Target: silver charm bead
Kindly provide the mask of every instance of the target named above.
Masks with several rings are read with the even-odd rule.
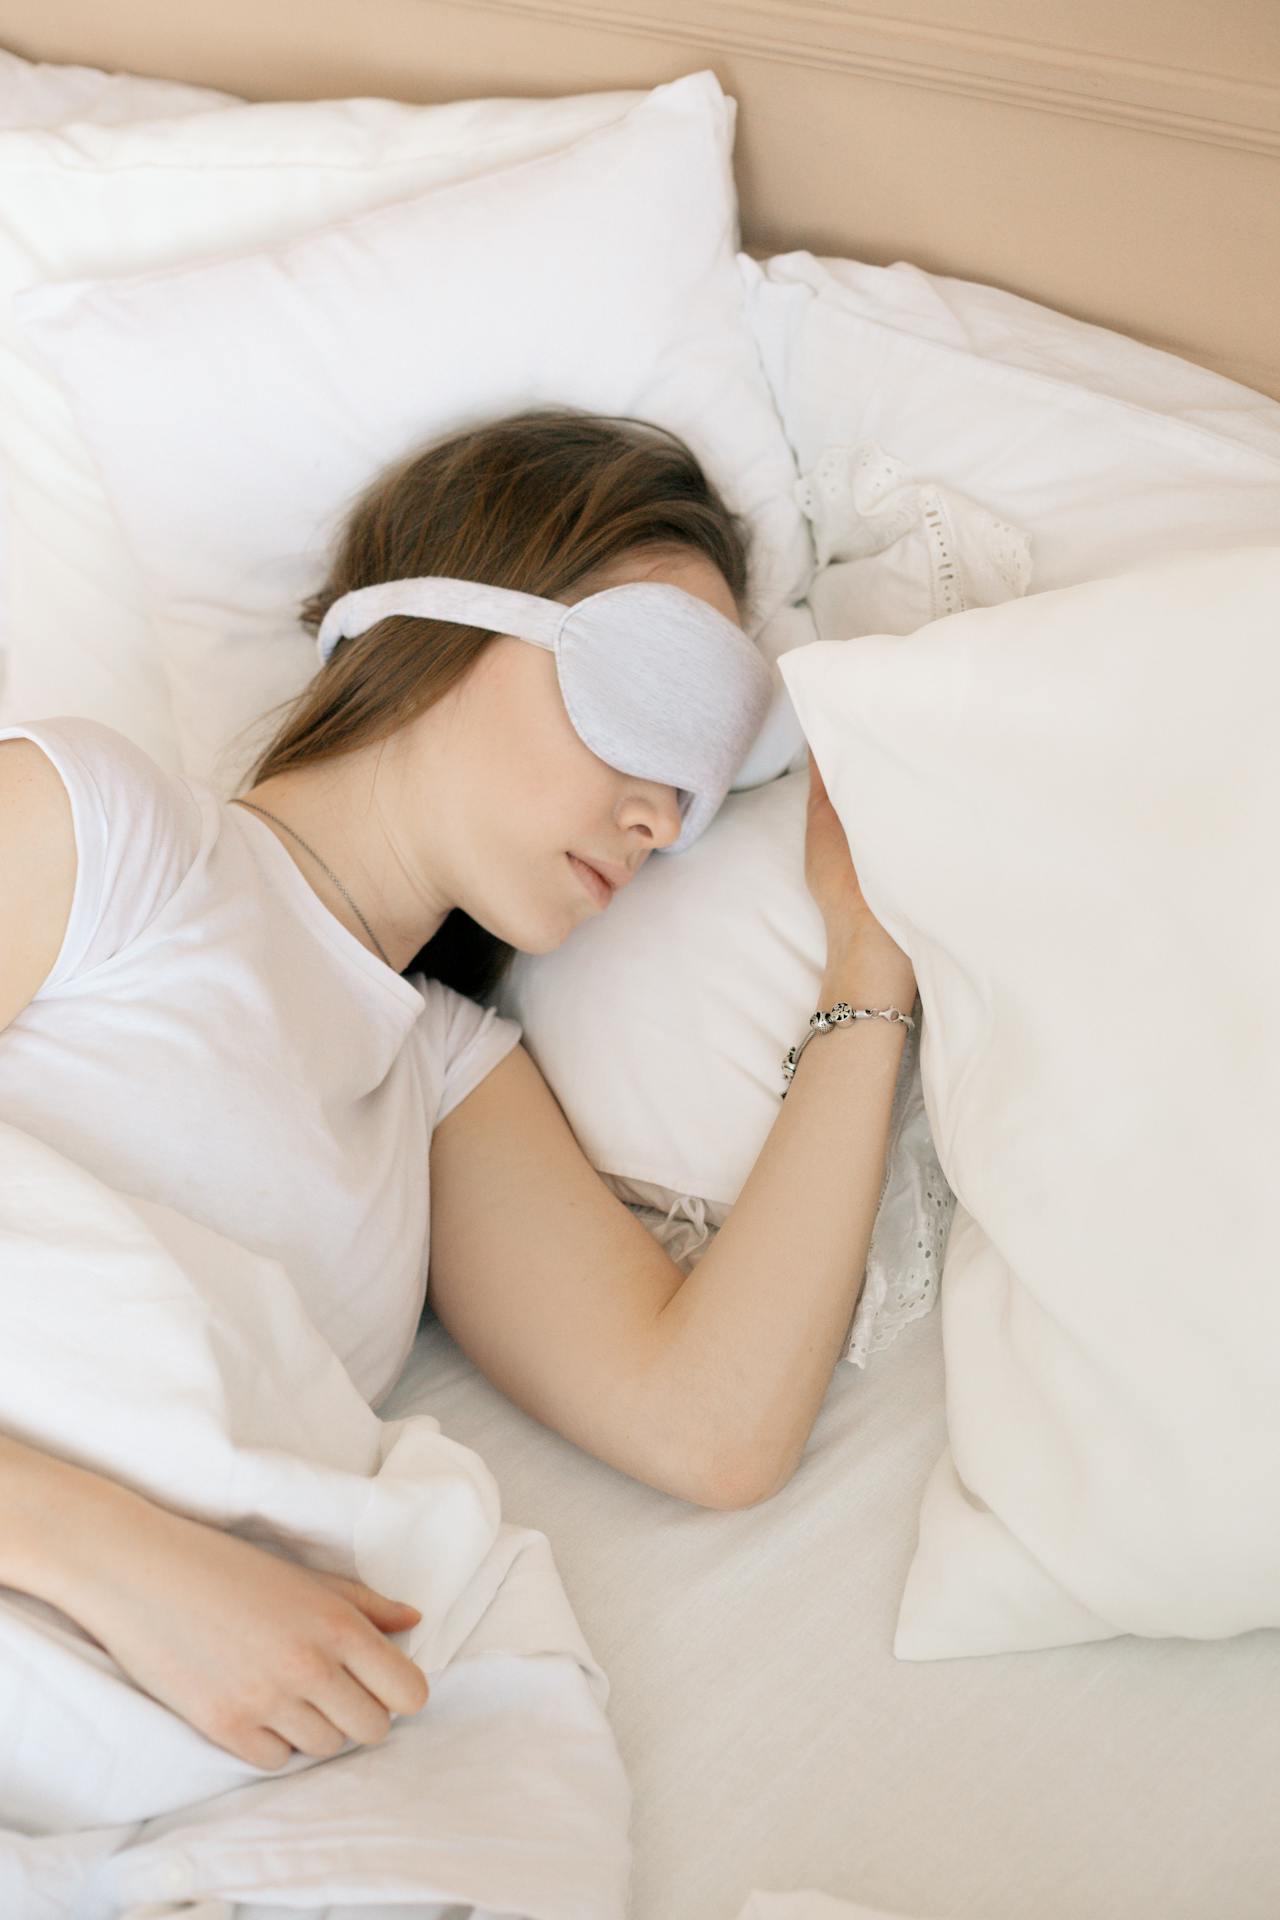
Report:
[[[782,1064],[782,1072],[787,1083],[780,1097],[784,1099],[797,1067],[798,1061],[814,1033],[828,1031],[838,1025],[873,1018],[882,1018],[891,1023],[901,1023],[910,1031],[915,1030],[915,1019],[896,1009],[853,1008],[849,1003],[840,1001],[827,1011],[817,1010],[810,1016],[809,1029],[798,1044],[790,1049]]]

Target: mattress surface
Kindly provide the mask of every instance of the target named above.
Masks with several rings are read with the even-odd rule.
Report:
[[[505,1519],[545,1530],[581,1628],[612,1683],[608,1710],[634,1790],[632,1920],[734,1920],[751,1891],[809,1888],[901,1914],[984,1920],[1272,1920],[1280,1906],[1280,1632],[1263,1630],[1220,1642],[1120,1638],[1081,1646],[944,1662],[899,1662],[891,1647],[924,1482],[945,1440],[940,1313],[913,1323],[863,1370],[837,1365],[800,1470],[773,1500],[739,1513],[695,1508],[628,1478],[525,1415],[477,1371],[428,1310],[411,1361],[381,1414],[428,1408],[451,1437],[477,1449],[498,1479]]]

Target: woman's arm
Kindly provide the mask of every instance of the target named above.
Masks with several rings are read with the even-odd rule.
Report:
[[[790,1478],[800,1460],[853,1321],[883,1181],[893,1102],[907,1028],[873,1018],[810,1041],[749,1177],[715,1238],[659,1314],[659,1355],[651,1364],[651,1388],[672,1408],[690,1409],[703,1430],[693,1444],[713,1483],[727,1489],[727,1504],[744,1507],[770,1497]],[[894,1006],[910,1016],[916,997],[915,972],[878,929],[837,939],[830,947],[817,1005]]]
[[[445,1330],[496,1387],[532,1417],[632,1477],[698,1505],[721,1508],[751,1505],[779,1486],[797,1461],[857,1304],[884,1170],[892,1104],[906,1028],[872,1019],[812,1040],[730,1216],[688,1276],[595,1171],[533,1059],[520,1043],[435,1127],[430,1150],[431,1225],[429,1297]],[[917,992],[909,961],[874,922],[852,933],[848,917],[829,930],[823,1006],[839,999],[910,1012]]]
[[[294,1751],[327,1758],[347,1743],[377,1743],[388,1733],[392,1713],[416,1713],[428,1700],[428,1683],[419,1668],[385,1636],[412,1627],[419,1613],[356,1582],[311,1570],[155,1504],[115,1482],[0,1434],[0,1582],[56,1605],[97,1640],[140,1687],[216,1743],[253,1766],[275,1770]]]
[[[901,1023],[872,1019],[826,1034],[808,1045],[753,1169],[713,1244],[660,1314],[660,1335],[667,1345],[658,1367],[671,1403],[703,1383],[696,1404],[703,1421],[702,1458],[722,1462],[720,1481],[738,1490],[734,1505],[751,1505],[781,1489],[797,1467],[856,1311],[884,1175],[890,1119],[907,1031]],[[824,915],[828,953],[818,1004],[826,1010],[838,1001],[911,1013],[917,996],[913,963],[869,911],[846,837],[810,749],[805,852],[805,884]]]
[[[43,1452],[0,1433],[0,1584],[52,1601],[60,1583],[60,1550],[72,1531],[92,1514],[91,1483],[95,1477]],[[102,1483],[126,1498],[125,1489]]]

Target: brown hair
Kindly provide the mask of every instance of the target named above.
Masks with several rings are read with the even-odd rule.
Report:
[[[671,431],[628,417],[549,407],[531,409],[440,439],[385,471],[358,497],[339,533],[325,585],[302,604],[302,624],[315,631],[331,603],[348,591],[387,580],[427,574],[466,578],[556,599],[607,562],[637,549],[694,548],[720,568],[746,622],[750,565],[745,524],[725,506],[686,443]],[[298,696],[241,785],[245,791],[276,774],[343,755],[386,737],[435,703],[470,670],[495,635],[483,629],[398,614],[343,642]],[[455,907],[405,971],[421,970],[477,1000],[492,994],[510,963],[514,949]]]

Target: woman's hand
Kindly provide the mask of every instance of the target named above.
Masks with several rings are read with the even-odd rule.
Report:
[[[857,944],[860,954],[872,949],[894,958],[909,971],[913,963],[873,915],[863,895],[845,834],[810,748],[809,753],[809,787],[805,850],[805,880],[826,921],[829,947]]]
[[[348,1742],[377,1743],[389,1732],[392,1714],[413,1714],[424,1706],[430,1689],[420,1669],[385,1636],[412,1627],[421,1612],[340,1576],[312,1571],[224,1531],[181,1516],[117,1487],[118,1500],[96,1499],[75,1565],[63,1565],[58,1593],[45,1592],[104,1647],[139,1686],[225,1750],[254,1766],[275,1771],[296,1751],[319,1758],[334,1755]]]

